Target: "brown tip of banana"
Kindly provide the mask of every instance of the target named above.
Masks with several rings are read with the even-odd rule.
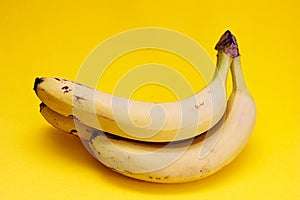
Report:
[[[35,78],[34,85],[33,91],[34,89],[35,93],[38,86],[42,81],[43,83],[43,78],[37,78],[39,77]]]
[[[40,108],[40,113],[43,109],[44,107],[45,109],[46,105],[46,103],[45,105],[42,101],[42,104],[41,102],[39,106]]]

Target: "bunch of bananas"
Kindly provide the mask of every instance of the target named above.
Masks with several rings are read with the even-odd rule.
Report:
[[[214,173],[232,161],[241,151],[245,146],[253,130],[256,119],[256,108],[255,103],[245,83],[242,72],[239,52],[236,40],[230,31],[226,31],[220,39],[215,48],[218,52],[216,70],[214,77],[206,87],[191,97],[175,102],[165,102],[161,103],[137,101],[108,94],[66,79],[49,77],[35,78],[34,89],[36,94],[42,102],[40,106],[40,112],[47,122],[61,130],[78,136],[93,156],[107,167],[123,175],[145,181],[163,183],[171,183],[186,182],[200,179]],[[226,97],[226,80],[230,69],[231,71],[233,87],[229,98]],[[161,110],[156,113],[154,108],[158,106]],[[163,109],[163,116],[159,113]]]

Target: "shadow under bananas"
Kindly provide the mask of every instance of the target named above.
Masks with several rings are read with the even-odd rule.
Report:
[[[52,127],[48,127],[43,130],[44,134],[42,134],[41,139],[45,148],[49,148],[53,149],[53,154],[63,157],[72,164],[83,165],[86,167],[95,171],[96,176],[99,175],[99,179],[117,187],[123,188],[140,193],[149,193],[163,195],[178,194],[198,192],[209,191],[216,192],[220,188],[237,181],[241,182],[245,181],[241,179],[240,180],[235,177],[245,173],[251,173],[250,168],[246,167],[250,162],[247,155],[251,154],[251,150],[255,146],[250,142],[235,160],[218,172],[201,180],[185,183],[167,184],[163,184],[146,182],[127,177],[117,173],[109,169],[103,165],[92,156],[77,137],[65,133]]]

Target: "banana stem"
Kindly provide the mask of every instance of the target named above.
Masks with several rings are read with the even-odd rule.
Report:
[[[234,58],[240,55],[239,52],[237,41],[234,35],[228,30],[221,36],[221,37],[218,43],[216,44],[215,49],[216,50],[219,52],[222,51],[224,51],[225,54],[232,58]]]
[[[246,91],[248,91],[247,86],[243,77],[243,74],[241,66],[240,57],[239,55],[238,57],[234,58],[232,64],[231,63],[232,80],[234,84],[233,85],[233,90]]]
[[[215,48],[218,52],[217,57],[217,67],[216,72],[214,76],[221,76],[222,80],[226,81],[227,80],[228,70],[229,66],[231,66],[232,61],[234,58],[239,56],[239,51],[236,39],[234,35],[228,30],[227,30],[221,37],[217,44],[216,44]]]
[[[217,63],[215,72],[214,77],[215,78],[216,76],[220,76],[221,80],[227,80],[229,68],[231,65],[233,59],[226,54],[222,51],[219,51],[217,55]]]
[[[226,56],[228,56],[230,61],[232,62],[230,66],[231,67],[232,75],[233,85],[233,89],[235,90],[248,91],[247,86],[243,77],[242,69],[241,67],[240,56],[237,41],[234,35],[228,30],[221,36],[220,41],[216,44],[215,48],[218,52],[217,67],[219,70],[219,74],[223,77],[221,78],[227,77],[227,70],[223,68],[218,68],[225,62],[229,62],[227,57],[227,59],[226,60]]]

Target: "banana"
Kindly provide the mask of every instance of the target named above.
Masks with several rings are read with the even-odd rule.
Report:
[[[154,146],[152,144],[137,142],[129,142],[124,140],[112,139],[106,137],[102,134],[92,136],[90,143],[90,147],[96,158],[105,165],[120,173],[133,178],[151,182],[166,183],[171,183],[186,182],[200,179],[216,172],[229,163],[238,155],[248,142],[254,127],[256,119],[256,105],[244,81],[240,65],[240,57],[234,59],[232,67],[233,81],[233,90],[228,101],[227,108],[224,118],[215,126],[207,132],[197,137],[193,140],[191,139],[180,142],[173,142],[173,145],[165,144],[161,144]],[[178,151],[182,153],[179,157]]]
[[[227,108],[225,113],[221,120],[212,128],[206,132],[194,138],[176,142],[164,143],[156,143],[135,141],[111,135],[85,125],[79,122],[75,125],[74,118],[63,116],[41,103],[41,113],[46,120],[55,127],[75,135],[80,132],[88,142],[89,151],[93,153],[94,157],[106,166],[119,173],[137,179],[151,182],[162,183],[172,183],[187,182],[201,179],[216,172],[232,161],[242,150],[246,145],[254,128],[256,119],[256,105],[248,89],[243,77],[240,61],[240,56],[234,58],[231,66],[233,85],[233,89],[227,103]]]
[[[163,142],[176,141],[191,138],[206,131],[215,125],[222,117],[226,109],[226,89],[225,84],[230,66],[233,58],[237,55],[237,51],[235,37],[228,31],[226,31],[216,46],[216,50],[218,50],[216,71],[212,80],[207,86],[197,93],[189,98],[174,102],[165,102],[161,103],[137,101],[102,92],[81,84],[65,79],[49,77],[40,78],[36,78],[34,85],[34,89],[37,95],[48,107],[66,117],[72,116],[82,123],[94,128],[109,132],[122,137],[136,140],[152,142]]]

